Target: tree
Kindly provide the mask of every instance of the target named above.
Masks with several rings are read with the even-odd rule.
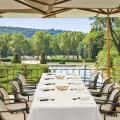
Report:
[[[41,52],[41,56],[40,63],[42,64],[46,64],[47,63],[45,55],[45,52],[43,51]]]
[[[15,53],[12,60],[12,63],[21,63],[21,61],[20,56],[16,53]]]
[[[11,52],[9,46],[11,44],[9,44],[11,40],[11,35],[9,34],[2,34],[4,35],[0,35],[0,52],[1,50],[0,54],[1,52],[1,57],[7,57],[10,53],[11,55]]]
[[[87,52],[87,56],[86,57],[93,59],[95,59],[99,51],[102,50],[102,49],[104,45],[104,36],[103,32],[101,32],[91,31],[91,32],[87,34],[83,41],[84,47],[85,50],[86,48]]]
[[[115,45],[117,50],[120,56],[120,37],[118,32],[120,28],[120,18],[116,17],[112,17],[114,18],[110,18],[110,27],[111,35],[111,39]],[[91,24],[93,32],[95,30],[100,31],[104,30],[105,32],[106,24],[106,18],[100,17],[93,17],[89,19],[93,20],[93,21]]]
[[[32,42],[34,46],[34,50],[36,51],[36,55],[38,56],[38,59],[42,51],[44,51],[46,53],[46,57],[48,53],[49,55],[50,47],[50,42],[52,38],[53,37],[49,34],[44,32],[37,32],[33,35],[32,40],[34,42]]]
[[[53,36],[53,38],[51,42],[50,43],[50,48],[51,50],[53,55],[57,55],[61,54],[61,50],[59,44],[60,44],[60,40],[58,35],[54,35],[56,36]]]
[[[22,49],[24,45],[25,44],[23,44],[26,39],[24,35],[20,33],[18,34],[14,33],[16,34],[12,34],[11,38],[12,36],[12,41],[10,42],[11,46],[11,49],[14,55],[16,52],[20,57],[22,54]],[[25,49],[26,49],[26,48],[25,47]]]

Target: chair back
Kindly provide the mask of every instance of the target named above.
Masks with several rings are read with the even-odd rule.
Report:
[[[1,99],[5,102],[5,99],[9,99],[9,96],[6,89],[2,86],[0,86]],[[6,100],[6,102],[7,102],[7,101]],[[9,102],[9,101],[8,100],[8,102]]]
[[[98,81],[99,75],[101,73],[97,72],[94,77],[93,80],[94,81],[93,84],[92,88],[96,88],[97,84],[97,79]]]
[[[26,85],[26,80],[24,76],[25,75],[20,74],[16,77],[20,80],[21,80],[23,86]]]
[[[118,94],[120,94],[120,88],[112,88],[110,92],[108,93],[110,93],[109,97],[109,101],[117,102]]]
[[[119,101],[120,103],[119,99],[120,101],[120,88],[115,88],[115,89],[109,99],[112,100],[113,98],[113,103],[111,107],[111,111],[116,111],[116,107],[119,107],[116,105]]]
[[[23,89],[22,81],[19,79],[17,79],[18,84],[20,89],[20,92],[24,92]]]
[[[108,93],[110,88],[116,83],[110,81],[111,78],[110,78],[106,80],[105,80],[99,92],[99,94],[103,95],[101,94],[103,93]]]
[[[103,86],[102,93],[109,93],[109,91],[113,88],[115,83],[114,82],[111,82],[107,83],[104,87]]]
[[[10,81],[10,83],[14,97],[16,99],[20,98],[20,94],[17,93],[20,92],[20,88],[18,82],[14,80],[15,81]]]
[[[91,73],[90,78],[91,81],[94,81],[95,78],[98,73],[99,72],[93,71],[95,72]]]

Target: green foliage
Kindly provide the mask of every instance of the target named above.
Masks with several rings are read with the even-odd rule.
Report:
[[[5,62],[11,62],[11,58],[0,58],[0,61]]]
[[[96,57],[101,49],[103,48],[104,44],[104,33],[103,32],[91,31],[91,32],[87,34],[83,40],[84,48],[83,47],[84,51],[84,57],[87,58],[96,59]]]
[[[65,64],[65,60],[61,60],[63,61],[60,61],[60,64]]]
[[[21,60],[19,55],[18,54],[14,54],[12,61],[12,63],[21,63]]]
[[[47,59],[47,62],[59,62],[60,64],[61,61],[68,62],[82,62],[82,60],[76,59],[65,59],[61,58],[63,59]]]
[[[41,52],[41,56],[40,63],[42,64],[46,64],[47,63],[46,58],[44,51]]]

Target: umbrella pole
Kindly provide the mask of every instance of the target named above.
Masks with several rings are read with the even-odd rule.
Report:
[[[109,10],[107,10],[107,27],[106,36],[107,38],[106,43],[107,55],[106,53],[107,57],[107,64],[106,62],[107,75],[108,79],[110,76],[110,23]]]

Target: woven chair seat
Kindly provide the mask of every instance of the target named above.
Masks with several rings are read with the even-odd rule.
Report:
[[[14,114],[16,113],[12,114],[8,112],[4,112],[6,113],[1,113],[2,117],[1,116],[2,120],[24,120],[24,115],[25,114],[21,113],[16,114],[18,113]]]
[[[16,104],[7,104],[6,107],[11,110],[21,109],[25,109],[26,108],[26,104],[24,103],[16,103],[18,104],[14,103]]]

